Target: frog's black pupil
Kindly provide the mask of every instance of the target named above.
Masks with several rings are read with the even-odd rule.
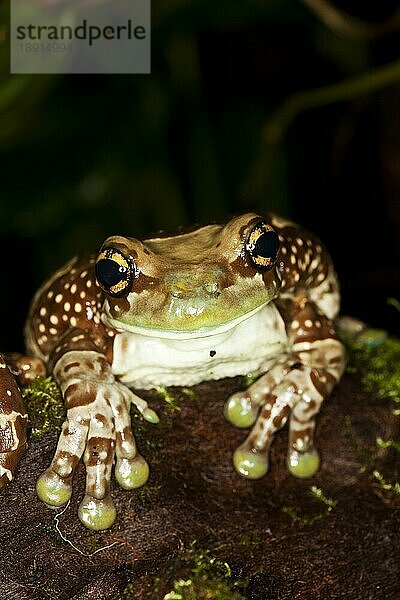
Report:
[[[279,250],[279,239],[277,234],[273,231],[266,231],[261,234],[257,240],[254,245],[253,254],[255,256],[260,256],[264,258],[268,258],[275,259],[276,256]]]
[[[125,268],[121,266],[113,260],[105,258],[100,260],[96,265],[96,275],[97,279],[102,286],[106,288],[110,288],[115,285],[119,283],[124,278]]]

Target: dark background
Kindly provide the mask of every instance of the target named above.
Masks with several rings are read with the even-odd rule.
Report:
[[[386,300],[390,297],[400,298],[399,266],[400,244],[400,47],[398,2],[390,0],[342,0],[333,4],[322,0],[323,16],[313,10],[317,0],[152,0],[152,74],[147,76],[9,76],[8,2],[0,1],[0,59],[1,283],[0,306],[2,314],[0,348],[14,351],[22,348],[22,328],[29,301],[38,285],[56,268],[76,253],[96,250],[107,236],[115,233],[137,237],[160,229],[173,230],[182,225],[225,220],[232,214],[253,209],[260,212],[271,209],[291,217],[318,233],[331,251],[342,284],[343,310],[397,334],[400,315]],[[280,123],[278,110],[288,98],[307,89],[310,93],[275,137],[268,134]],[[357,78],[368,72],[381,71],[393,64],[385,85],[378,88],[374,75],[362,94],[357,94]],[[339,99],[334,87],[323,102],[315,90],[347,79],[347,99]],[[340,19],[338,27],[327,17],[327,7]]]

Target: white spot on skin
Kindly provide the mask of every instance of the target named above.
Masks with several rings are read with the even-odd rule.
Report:
[[[82,309],[82,305],[79,303],[75,303],[74,308],[75,312],[80,313]]]
[[[296,241],[299,246],[303,246],[303,240],[301,238],[297,238]]]
[[[295,283],[296,281],[297,283],[300,279],[300,274],[296,272],[294,276]]]
[[[89,278],[86,282],[87,289],[88,288],[90,288],[92,284],[91,280]]]
[[[69,302],[65,302],[67,303],[64,303],[64,309],[67,313],[70,310],[71,306]]]
[[[292,254],[290,258],[290,261],[292,265],[295,265],[296,263],[296,257]]]
[[[76,342],[82,339],[84,339],[85,336],[81,334],[77,336],[75,336],[72,338],[72,342]]]
[[[58,323],[58,317],[55,315],[51,315],[50,317],[50,321],[53,325],[57,325]]]
[[[71,317],[70,319],[70,323],[72,327],[75,327],[77,324],[77,319],[75,317]]]
[[[324,273],[320,273],[317,277],[317,281],[321,282],[322,281],[323,281],[325,277]]]
[[[40,310],[39,314],[41,315],[39,316],[43,316],[42,317],[46,315],[47,311],[48,310],[44,307],[43,306]]]
[[[83,278],[81,279],[85,278],[88,273],[88,272],[89,271],[85,270],[80,274],[80,278]]]
[[[298,320],[293,320],[292,324],[291,325],[292,329],[297,329],[299,326],[300,325]]]
[[[291,248],[292,251],[295,255],[297,252],[297,247],[294,245],[292,245]]]
[[[281,251],[284,256],[287,252],[287,250],[285,246],[282,246]]]
[[[64,314],[62,316],[62,321],[66,322],[67,320],[68,322],[68,316]]]
[[[83,299],[86,297],[86,293],[85,291],[81,291],[80,294],[80,298]]]
[[[71,287],[70,291],[73,295],[75,293],[77,289],[77,285],[75,284],[74,283]]]
[[[55,300],[56,303],[61,303],[61,302],[63,299],[63,295],[60,293],[56,295]]]
[[[47,298],[50,299],[53,297],[54,293],[51,289],[47,294]]]
[[[317,320],[315,321],[315,325],[317,328],[321,328],[321,321]]]
[[[52,335],[57,335],[57,329],[53,327],[52,326],[49,330],[49,333]]]
[[[305,327],[310,328],[311,328],[313,324],[311,320],[310,319],[306,319],[304,323]]]
[[[12,396],[12,394],[10,390],[8,389],[7,388],[6,392],[8,396]]]
[[[42,323],[40,323],[38,328],[39,332],[43,333],[46,329],[45,325]]]
[[[70,285],[70,283],[68,282],[64,285],[64,289],[67,290],[69,289]]]

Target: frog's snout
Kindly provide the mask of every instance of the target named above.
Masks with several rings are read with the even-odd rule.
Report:
[[[221,293],[219,282],[188,281],[188,280],[179,279],[171,283],[170,288],[171,296],[176,299],[188,300],[195,298],[218,298]]]

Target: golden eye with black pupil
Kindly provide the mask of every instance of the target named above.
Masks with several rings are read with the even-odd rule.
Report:
[[[132,284],[132,271],[133,267],[131,259],[126,258],[119,250],[112,248],[105,248],[100,253],[97,259],[95,267],[95,272],[97,280],[101,288],[108,294],[114,297],[123,297],[128,295],[131,290]]]
[[[263,271],[272,269],[275,264],[279,252],[280,244],[278,236],[271,226],[263,222],[258,222],[253,228],[248,236],[246,244],[246,249],[253,265],[258,270]]]

